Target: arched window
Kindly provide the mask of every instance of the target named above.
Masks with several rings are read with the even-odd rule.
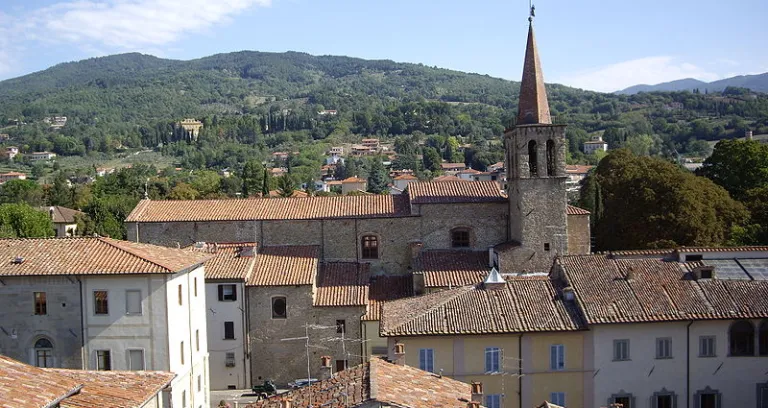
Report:
[[[461,228],[456,228],[451,231],[451,247],[456,248],[467,248],[471,247],[471,232],[469,228],[459,227]]]
[[[532,140],[528,142],[528,155],[529,171],[531,177],[538,176],[537,153],[537,145],[536,141]]]
[[[759,356],[768,356],[768,320],[763,320],[759,327]]]
[[[379,259],[378,250],[378,237],[374,235],[366,235],[361,238],[361,255],[363,259]]]
[[[36,341],[34,345],[35,353],[35,365],[38,367],[53,367],[53,346],[50,340],[46,338],[41,338]]]
[[[555,156],[555,144],[553,140],[548,140],[546,143],[546,149],[547,171],[547,176],[555,176],[556,167]]]
[[[282,296],[277,296],[272,298],[272,319],[287,319],[287,304],[286,297]]]
[[[732,324],[729,333],[730,355],[733,356],[754,356],[754,338],[755,332],[753,324],[751,322],[742,320]]]

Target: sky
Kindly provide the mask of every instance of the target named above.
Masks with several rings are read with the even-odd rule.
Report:
[[[528,0],[74,0],[0,0],[0,81],[45,69],[58,63],[127,52],[139,52],[165,58],[188,60],[225,52],[248,50],[279,52],[299,51],[317,55],[337,55],[418,63],[515,80],[520,80],[528,21]],[[535,30],[546,81],[607,93],[638,84],[652,84],[690,77],[709,81],[740,75],[768,72],[768,23],[768,0],[536,0]]]

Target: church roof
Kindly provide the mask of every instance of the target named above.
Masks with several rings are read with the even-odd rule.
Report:
[[[534,31],[532,22],[529,27],[522,79],[520,89],[519,110],[517,120],[517,125],[538,124],[550,124],[552,123],[539,55],[535,39]]]
[[[505,202],[507,198],[505,193],[500,188],[497,182],[489,181],[480,181],[476,182],[458,181],[452,182],[419,182],[409,184],[408,189],[412,204],[458,203],[466,202],[470,203],[485,202]]]

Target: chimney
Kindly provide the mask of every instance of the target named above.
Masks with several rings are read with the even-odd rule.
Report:
[[[49,206],[49,215],[52,220],[54,218],[55,208],[51,206],[50,208]]]
[[[631,266],[627,269],[626,273],[625,280],[630,281],[630,280],[634,280],[635,276],[634,268]]]
[[[751,130],[746,130],[745,133],[745,139],[748,140],[753,140],[753,131]]]
[[[481,382],[471,382],[471,401],[475,403],[476,403],[478,407],[482,402],[483,398],[483,386]]]
[[[292,408],[292,400],[287,398],[286,399],[282,399],[280,402],[280,408]]]
[[[404,344],[399,342],[395,344],[394,351],[394,363],[397,365],[404,366],[405,364],[405,357]]]
[[[574,289],[570,286],[566,286],[568,287],[563,288],[563,299],[568,302],[571,302],[575,300],[575,294]]]
[[[331,356],[321,356],[321,371],[319,380],[322,381],[331,378],[332,374],[331,367]]]

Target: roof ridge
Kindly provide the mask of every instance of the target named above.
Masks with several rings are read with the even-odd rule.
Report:
[[[170,272],[174,273],[179,272],[170,267],[160,262],[155,261],[148,258],[139,254],[135,250],[126,248],[116,243],[117,241],[110,238],[104,237],[98,237],[97,239],[102,242],[147,262],[155,265],[165,269]]]

